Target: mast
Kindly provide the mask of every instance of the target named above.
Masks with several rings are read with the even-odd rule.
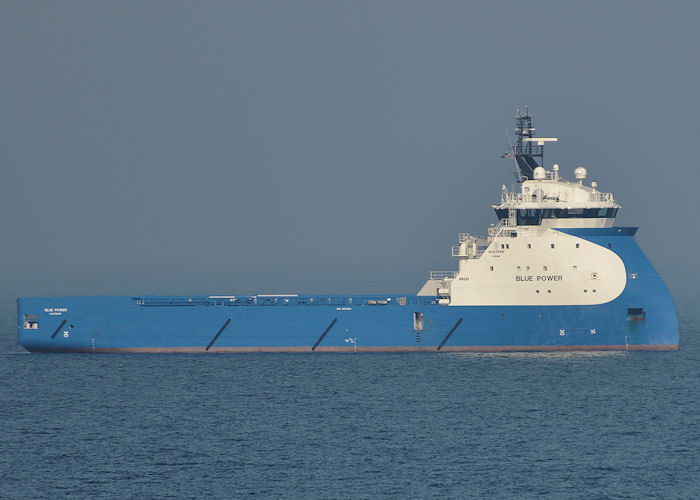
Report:
[[[529,112],[526,105],[524,113],[517,109],[515,119],[515,133],[516,143],[513,149],[513,154],[516,166],[517,173],[516,174],[518,183],[526,180],[533,179],[533,172],[536,167],[543,166],[543,151],[545,142],[556,142],[557,138],[539,138],[534,136],[535,129],[532,123],[532,116]]]

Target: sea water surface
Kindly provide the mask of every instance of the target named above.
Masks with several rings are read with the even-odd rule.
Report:
[[[141,498],[194,497],[379,498],[551,497],[556,498],[700,498],[700,340],[697,286],[681,279],[672,287],[681,322],[681,351],[673,352],[461,354],[438,353],[130,355],[26,354],[16,343],[14,297],[4,296],[0,313],[0,373],[1,379],[0,498]]]

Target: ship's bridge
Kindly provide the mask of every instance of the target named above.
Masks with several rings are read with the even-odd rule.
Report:
[[[583,184],[587,174],[585,167],[576,167],[575,172],[576,183],[560,178],[559,173],[559,166],[555,164],[550,172],[541,167],[535,168],[533,174],[534,179],[522,181],[519,192],[510,190],[502,186],[501,203],[493,206],[499,219],[507,222],[507,226],[582,227],[612,227],[620,205],[615,202],[613,194],[599,191],[595,181],[588,186]]]

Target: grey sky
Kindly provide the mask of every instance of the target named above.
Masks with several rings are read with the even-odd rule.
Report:
[[[512,163],[498,158],[506,149],[515,109],[529,104],[540,135],[559,137],[559,143],[546,149],[545,164],[560,163],[563,175],[572,179],[574,166],[585,165],[602,190],[612,190],[623,207],[618,224],[640,226],[638,240],[659,270],[695,265],[699,239],[695,202],[698,181],[700,2],[173,2],[1,2],[0,7],[0,110],[0,222],[4,236],[0,251],[3,279],[19,293],[350,292],[416,292],[431,269],[454,269],[449,250],[459,231],[483,234],[495,217],[490,205],[499,200],[501,184],[512,184]]]

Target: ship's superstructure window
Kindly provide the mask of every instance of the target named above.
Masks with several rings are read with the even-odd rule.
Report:
[[[596,272],[592,272],[591,275],[591,279],[594,280],[598,279],[598,273]]]
[[[539,208],[517,209],[516,216],[517,225],[540,225],[543,218],[544,219],[589,218],[615,218],[617,215],[618,208],[609,207],[611,208],[564,208],[560,209],[554,208]],[[508,208],[499,208],[495,210],[499,219],[508,219]]]
[[[545,265],[544,267],[543,265],[543,271],[547,271],[548,269],[549,268]]]
[[[580,248],[580,244],[578,243],[576,243],[576,248]]]
[[[494,269],[494,267],[492,266],[490,266],[490,271],[493,271]]]
[[[530,248],[531,250],[532,246],[529,242],[527,246],[529,250]]]
[[[555,244],[553,242],[551,245],[552,250],[553,249],[555,248]]]

